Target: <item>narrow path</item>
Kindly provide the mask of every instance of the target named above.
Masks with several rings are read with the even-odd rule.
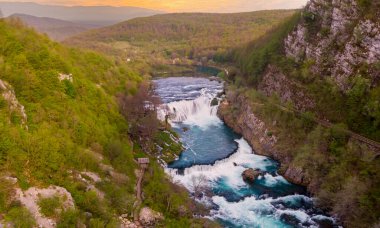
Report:
[[[145,166],[142,166],[140,169],[139,177],[137,183],[136,190],[136,194],[137,200],[142,201],[142,193],[141,186],[145,172],[146,168]]]
[[[143,199],[142,198],[142,183],[145,172],[147,168],[147,165],[145,164],[141,164],[138,176],[138,180],[136,186],[136,200],[134,204],[134,209],[133,213],[134,221],[137,225],[140,225],[139,218],[139,213],[140,207],[142,203]]]

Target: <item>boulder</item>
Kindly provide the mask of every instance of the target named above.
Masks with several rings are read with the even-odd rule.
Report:
[[[246,170],[242,173],[242,177],[244,181],[249,183],[253,183],[257,177],[263,174],[263,172],[257,169],[254,169],[250,168]]]
[[[142,208],[139,214],[139,220],[141,224],[145,227],[153,227],[160,221],[164,219],[163,215],[161,213],[154,211],[151,209],[147,207],[143,207],[145,208]]]

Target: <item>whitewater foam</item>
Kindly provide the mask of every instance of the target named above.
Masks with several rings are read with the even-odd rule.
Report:
[[[163,105],[159,110],[158,115],[159,119],[164,120],[166,115],[170,115],[169,119],[171,123],[182,123],[188,125],[194,126],[198,126],[203,129],[206,129],[207,127],[219,125],[224,124],[217,116],[218,106],[211,106],[211,102],[214,97],[210,94],[206,93],[206,90],[203,89],[200,96],[194,100],[186,100],[176,101]]]
[[[204,178],[207,191],[213,192],[214,196],[205,195],[197,201],[214,207],[211,211],[210,218],[220,221],[225,227],[292,227],[296,226],[303,227],[318,227],[318,222],[322,220],[334,223],[332,218],[314,212],[312,207],[313,199],[307,196],[295,194],[294,186],[287,182],[285,178],[277,174],[278,164],[272,160],[266,157],[254,154],[247,141],[242,138],[235,141],[238,149],[227,158],[215,161],[208,165],[193,165],[187,168],[165,168],[166,173],[171,176],[174,183],[180,184],[187,188],[190,192],[194,192],[194,180]],[[195,160],[195,157],[206,156],[209,150],[216,149],[212,146],[202,151],[199,147],[199,138],[204,141],[207,137],[199,132],[199,127],[202,132],[207,134],[224,125],[217,115],[218,106],[211,106],[211,101],[221,89],[220,84],[212,84],[209,89],[207,82],[203,79],[194,79],[185,78],[180,82],[176,81],[181,79],[176,78],[158,82],[162,85],[159,89],[168,103],[161,107],[158,115],[161,120],[165,120],[166,115],[170,115],[170,123],[178,129],[185,127],[190,127],[189,134],[180,131],[182,136],[181,140],[185,139],[186,153],[190,153],[195,156],[182,156],[179,161]],[[241,174],[248,168],[259,169],[266,173],[258,178],[253,186],[243,181]],[[180,95],[173,96],[173,90]],[[198,84],[191,84],[192,79]],[[194,134],[198,139],[187,138],[194,137]],[[164,88],[168,84],[170,89]],[[215,143],[215,137],[211,141]]]

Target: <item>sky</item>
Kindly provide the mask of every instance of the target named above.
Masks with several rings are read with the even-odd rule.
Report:
[[[237,12],[252,11],[270,9],[287,9],[300,8],[306,4],[307,0],[23,0],[25,1],[53,5],[64,5],[69,6],[80,5],[84,6],[97,5],[126,6],[133,6],[160,10],[168,12]],[[5,1],[18,2],[17,0],[7,0]]]

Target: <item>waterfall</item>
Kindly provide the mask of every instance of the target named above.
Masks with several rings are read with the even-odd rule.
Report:
[[[166,103],[161,106],[158,112],[158,117],[165,122],[167,116],[169,121],[181,136],[181,140],[187,148],[177,161],[177,166],[172,164],[165,168],[165,172],[170,175],[173,182],[182,185],[194,194],[196,186],[202,185],[203,191],[212,195],[204,194],[202,198],[197,200],[211,207],[210,218],[217,220],[226,227],[319,227],[319,224],[326,224],[335,225],[335,220],[322,214],[313,207],[313,198],[303,195],[303,189],[287,182],[284,177],[277,173],[278,164],[269,158],[255,154],[247,141],[242,138],[238,139],[238,135],[231,135],[217,115],[218,105],[212,105],[217,93],[221,91],[221,85],[205,79],[195,78],[169,78],[156,81],[157,91]],[[257,178],[253,186],[243,181],[242,174],[247,168],[260,169],[266,173]]]
[[[195,125],[204,128],[206,128],[212,125],[222,124],[222,122],[217,116],[218,105],[213,106],[211,105],[212,101],[215,97],[215,95],[206,93],[205,89],[201,91],[201,96],[193,100],[186,100],[176,101],[166,104],[162,105],[159,110],[158,115],[159,119],[164,120],[166,115],[169,115],[169,119],[171,123],[183,123],[189,125]]]

